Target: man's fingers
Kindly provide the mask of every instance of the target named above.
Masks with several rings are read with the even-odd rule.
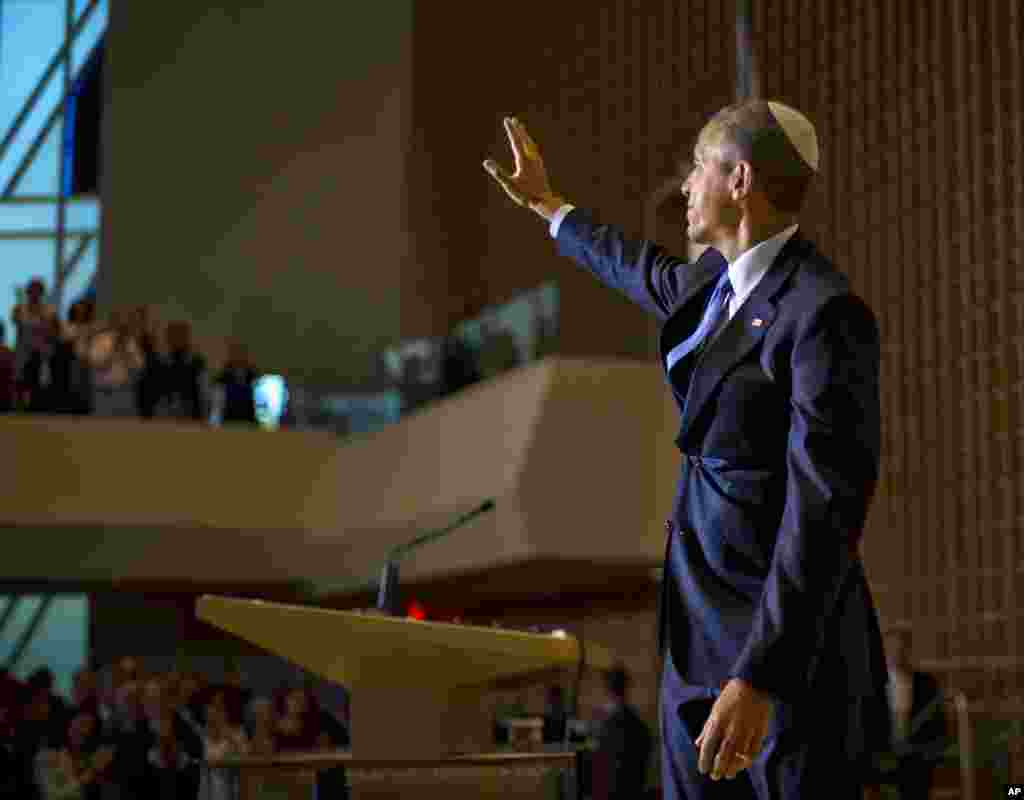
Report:
[[[504,124],[509,142],[514,156],[516,173],[520,172],[522,168],[522,157],[524,148],[518,127],[514,119],[507,116],[504,120]]]
[[[716,756],[722,743],[723,734],[716,723],[710,720],[701,736],[702,741],[699,750],[698,769],[701,774],[710,774],[713,770]]]
[[[730,779],[735,778],[742,770],[750,767],[756,758],[759,747],[759,743],[756,736],[750,736],[747,740],[736,745],[733,749],[729,749],[727,744],[722,747],[724,751],[732,754],[731,763],[725,776]]]
[[[513,117],[511,120],[511,130],[514,134],[519,146],[520,151],[529,158],[534,159],[539,158],[539,149],[523,124],[518,119]]]
[[[488,159],[483,162],[483,166],[488,173],[492,175],[495,179],[503,184],[507,183],[511,178],[507,171],[492,159]]]
[[[488,159],[482,163],[485,169],[499,184],[513,201],[522,206],[527,206],[529,203],[528,199],[517,190],[514,185],[514,179],[499,165],[495,161]]]
[[[738,747],[736,740],[731,736],[727,736],[721,743],[715,756],[712,773],[712,780],[718,780],[724,777],[732,778],[744,765],[741,759],[737,757]]]

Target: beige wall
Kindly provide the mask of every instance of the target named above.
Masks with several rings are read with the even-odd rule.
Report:
[[[104,298],[113,304],[153,303],[161,317],[193,319],[200,337],[238,336],[249,343],[262,366],[314,379],[358,376],[365,371],[369,354],[403,330],[430,327],[431,307],[417,300],[417,262],[405,212],[412,63],[412,0],[389,0],[385,3],[323,3],[301,6],[279,1],[247,7],[184,0],[170,4],[113,3],[110,33],[112,85],[111,158],[106,208],[107,259],[103,281]]]
[[[646,567],[659,563],[679,458],[669,439],[675,422],[653,367],[630,361],[550,360],[511,372],[426,408],[381,431],[343,443],[327,433],[206,430],[199,426],[154,421],[50,418],[32,414],[0,418],[0,452],[17,453],[17,469],[0,484],[0,529],[36,531],[0,564],[0,579],[245,582],[335,581],[376,576],[391,548],[443,527],[493,497],[496,509],[411,555],[402,565],[403,579],[426,580],[546,559]],[[62,547],[52,551],[44,543],[59,536]],[[612,466],[622,461],[634,465],[626,472]]]

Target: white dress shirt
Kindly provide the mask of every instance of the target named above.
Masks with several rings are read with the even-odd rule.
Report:
[[[903,741],[908,737],[910,730],[911,713],[913,701],[913,678],[912,673],[902,670],[890,669],[887,687],[891,712],[894,738],[898,741]]]
[[[768,270],[784,246],[798,229],[798,225],[794,225],[744,251],[735,261],[728,264],[729,279],[733,290],[729,303],[729,318],[731,319],[754,290]]]

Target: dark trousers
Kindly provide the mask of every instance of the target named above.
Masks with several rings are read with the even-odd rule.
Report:
[[[734,779],[714,781],[709,776],[700,774],[697,768],[698,753],[694,745],[712,708],[715,692],[708,690],[702,698],[683,684],[670,659],[666,657],[661,690],[662,779],[664,800],[848,800],[863,800],[862,772],[847,761],[844,755],[842,738],[836,731],[836,720],[822,713],[817,724],[810,720],[781,722],[785,709],[777,709],[771,732],[755,762]],[[837,698],[834,717],[843,718],[842,698]]]

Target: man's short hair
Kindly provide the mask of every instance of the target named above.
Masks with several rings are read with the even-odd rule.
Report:
[[[784,213],[795,213],[800,211],[818,164],[818,147],[813,125],[799,112],[781,103],[762,100],[749,100],[722,108],[705,126],[700,137],[702,143],[720,147],[724,170],[730,173],[738,161],[747,161],[753,167],[755,186],[763,192],[773,207]]]

